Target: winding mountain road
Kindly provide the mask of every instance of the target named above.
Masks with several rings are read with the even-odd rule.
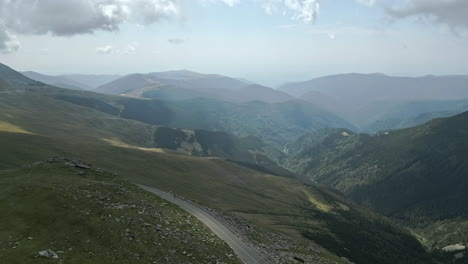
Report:
[[[142,185],[137,185],[144,189],[168,201],[177,205],[201,221],[232,248],[235,253],[244,263],[251,264],[267,264],[270,262],[267,261],[251,247],[244,242],[223,224],[207,212],[193,204],[179,198],[174,197],[172,194],[150,187]]]

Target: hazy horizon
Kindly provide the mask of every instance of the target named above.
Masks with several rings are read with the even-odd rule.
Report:
[[[20,72],[32,72],[49,76],[65,76],[76,75],[93,76],[106,75],[123,76],[135,74],[148,74],[162,72],[171,72],[184,71],[193,72],[201,74],[214,75],[219,75],[235,79],[251,82],[255,84],[261,85],[276,89],[283,85],[291,83],[298,83],[320,78],[339,75],[355,74],[360,75],[371,75],[375,74],[380,75],[384,75],[389,77],[404,78],[418,78],[429,77],[452,76],[468,76],[468,74],[427,74],[419,75],[421,74],[409,75],[395,75],[379,72],[351,72],[333,73],[325,75],[313,76],[309,78],[303,79],[291,80],[277,83],[270,85],[253,81],[245,78],[236,76],[222,75],[218,73],[214,72],[200,72],[194,71],[190,69],[173,69],[157,71],[136,72],[124,73],[105,73],[101,74],[97,73],[89,73],[89,74],[78,72],[67,72],[55,74],[53,73],[49,74],[33,70],[22,70],[14,69]]]

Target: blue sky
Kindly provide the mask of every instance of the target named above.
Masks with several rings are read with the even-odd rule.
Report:
[[[468,1],[446,0],[385,0],[367,1],[335,0],[238,0],[233,2],[217,0],[135,0],[141,5],[130,5],[127,0],[113,0],[116,6],[129,13],[115,13],[107,22],[95,14],[86,17],[87,7],[78,0],[72,0],[76,5],[72,7],[63,4],[59,7],[55,7],[52,0],[35,0],[37,5],[26,13],[20,2],[31,5],[31,0],[16,0],[16,7],[9,0],[0,5],[0,50],[2,50],[2,29],[4,43],[0,61],[19,70],[32,70],[47,74],[81,73],[96,74],[146,72],[185,69],[207,73],[218,73],[234,77],[246,78],[265,85],[276,86],[284,82],[304,80],[325,75],[352,72],[370,73],[379,72],[394,75],[410,76],[432,74],[468,74],[468,18],[462,17]],[[67,13],[82,12],[84,19],[74,26]],[[30,17],[36,15],[29,24],[20,19],[22,15]],[[264,7],[269,4],[275,8],[269,13]],[[446,14],[446,10],[453,10],[453,14]],[[59,24],[65,22],[67,27]]]

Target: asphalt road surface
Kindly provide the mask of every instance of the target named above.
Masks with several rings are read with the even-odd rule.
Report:
[[[248,264],[265,264],[269,263],[251,247],[243,241],[231,231],[227,227],[204,210],[191,203],[176,197],[172,194],[147,186],[139,185],[142,188],[168,201],[177,205],[201,221],[232,248],[236,255],[243,261]]]

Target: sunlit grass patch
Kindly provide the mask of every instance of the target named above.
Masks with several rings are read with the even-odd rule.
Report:
[[[147,148],[139,147],[131,145],[115,140],[111,139],[107,139],[103,138],[102,140],[112,145],[113,146],[125,148],[135,149],[145,151],[161,153],[165,153],[167,152],[163,149],[159,148]]]
[[[17,133],[30,134],[34,134],[30,132],[23,129],[19,127],[3,121],[0,121],[0,131],[5,132]]]
[[[313,204],[320,210],[324,212],[330,212],[333,207],[324,201],[317,195],[311,194],[308,190],[304,189],[302,189],[302,191],[307,197],[309,201]]]

